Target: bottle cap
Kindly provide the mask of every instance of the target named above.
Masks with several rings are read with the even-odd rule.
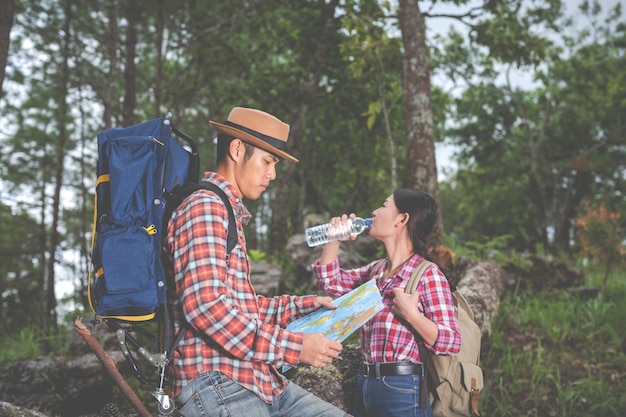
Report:
[[[365,220],[365,224],[367,228],[369,228],[371,224],[371,218],[366,218]]]

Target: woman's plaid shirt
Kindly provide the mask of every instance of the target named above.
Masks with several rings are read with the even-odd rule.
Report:
[[[313,264],[313,270],[317,277],[319,288],[333,295],[340,296],[371,279],[376,279],[382,295],[384,307],[360,329],[360,335],[363,353],[363,360],[367,363],[408,361],[414,363],[421,363],[414,332],[395,316],[392,311],[393,301],[392,287],[405,288],[413,270],[423,258],[419,255],[413,255],[403,267],[384,282],[381,282],[388,260],[377,260],[359,268],[350,270],[340,269],[338,261],[325,265]],[[439,333],[435,346],[426,345],[429,349],[437,354],[456,355],[460,349],[461,339],[459,325],[454,312],[453,299],[447,279],[436,266],[430,266],[425,270],[416,290],[419,295],[419,311],[437,325]]]
[[[218,196],[207,190],[197,191],[185,200],[172,216],[168,229],[168,243],[173,264],[176,285],[174,305],[175,323],[185,322],[186,333],[174,352],[172,371],[173,383],[171,392],[174,397],[195,378],[210,371],[219,371],[254,393],[267,403],[273,403],[273,397],[285,389],[285,379],[275,368],[288,364],[293,366],[298,363],[302,342],[302,334],[285,330],[284,326],[291,320],[314,310],[314,296],[296,297],[287,295],[270,298],[257,295],[249,280],[250,272],[242,223],[249,220],[250,214],[234,192],[234,188],[216,173],[205,173],[204,178],[219,185],[228,195],[237,219],[238,243],[226,261],[226,246],[228,226],[227,210]]]

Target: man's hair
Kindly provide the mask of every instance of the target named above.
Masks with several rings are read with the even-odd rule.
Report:
[[[229,145],[235,137],[223,133],[219,133],[217,137],[217,150],[216,163],[218,164],[223,161],[224,161],[228,154]],[[245,151],[244,157],[244,161],[248,161],[251,157],[256,147],[248,142],[242,141],[244,145]]]

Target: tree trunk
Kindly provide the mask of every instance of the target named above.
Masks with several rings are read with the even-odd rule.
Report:
[[[548,89],[541,127],[537,136],[531,128],[531,123],[523,105],[517,99],[512,87],[508,85],[507,90],[510,97],[524,121],[523,128],[527,139],[530,158],[530,168],[528,184],[528,193],[529,199],[535,208],[535,217],[538,225],[535,233],[537,238],[544,248],[549,249],[547,209],[543,191],[540,170],[545,168],[545,162],[541,158],[543,147],[546,140],[546,128],[551,112],[550,102],[552,104],[552,85]]]
[[[10,34],[13,22],[15,6],[14,0],[0,0],[0,100],[3,96],[3,83],[5,76],[5,71],[8,55],[10,44]]]
[[[89,180],[94,177],[93,166],[87,162],[88,156],[91,149],[90,143],[93,139],[81,134],[80,144],[81,148],[80,153],[81,157],[78,163],[80,168],[79,171],[81,180],[78,182],[77,191],[79,193],[80,209],[80,239],[80,254],[81,266],[78,266],[79,276],[84,277],[88,277],[91,261],[91,253],[90,236],[92,232],[93,218],[88,215],[94,211],[91,207],[92,202],[91,187],[88,188]],[[90,305],[87,297],[88,289],[88,284],[87,279],[79,279],[75,292],[84,306]],[[87,119],[88,115],[83,115],[83,119]],[[83,108],[82,112],[86,111]]]
[[[396,146],[391,127],[389,119],[389,114],[386,103],[384,87],[381,79],[381,83],[379,89],[379,96],[381,104],[381,110],[383,117],[385,126],[385,130],[389,141],[391,166],[390,165],[391,187],[392,190],[397,188],[397,157]]]
[[[117,23],[117,1],[110,1],[107,6],[108,28],[107,52],[109,64],[108,71],[106,75],[106,86],[103,103],[103,114],[104,130],[112,127],[114,109],[113,107],[115,91],[115,75],[117,71],[118,28]]]
[[[47,257],[48,243],[48,230],[46,220],[48,209],[46,204],[47,198],[48,179],[46,178],[38,191],[40,203],[39,210],[39,241],[43,242],[40,247],[42,252],[38,255],[40,268],[39,269],[40,273],[37,274],[37,284],[40,289],[37,301],[43,310],[47,303],[47,298],[48,294],[46,290],[47,280],[47,274],[49,270],[49,265],[53,263]],[[45,314],[41,321],[46,321],[49,317]],[[42,323],[42,328],[46,328],[45,327]]]
[[[53,335],[58,332],[56,307],[57,303],[55,291],[56,285],[55,269],[57,248],[59,244],[59,223],[61,208],[61,190],[63,186],[63,178],[67,143],[69,142],[67,127],[65,121],[70,119],[68,102],[69,76],[70,72],[69,63],[71,56],[71,28],[73,16],[72,11],[72,0],[65,1],[63,36],[61,43],[62,58],[59,85],[59,107],[56,119],[59,125],[55,153],[56,157],[55,170],[52,223],[50,232],[49,257],[47,267],[46,306]]]
[[[435,154],[430,76],[428,49],[425,40],[425,30],[423,17],[419,9],[418,2],[414,0],[399,0],[399,9],[398,14],[404,50],[403,78],[404,82],[404,101],[407,147],[406,163],[407,171],[407,179],[406,186],[413,188],[418,188],[429,193],[439,203],[439,194]],[[428,244],[431,247],[443,245],[443,222],[440,214],[437,222],[432,232]]]
[[[591,194],[594,179],[593,172],[583,169],[576,172],[570,185],[565,191],[565,196],[563,200],[560,204],[554,204],[555,207],[561,206],[563,208],[555,220],[555,254],[560,254],[571,255],[571,234],[575,221],[576,214],[582,202],[587,196]]]
[[[156,27],[157,36],[155,45],[157,53],[156,60],[156,73],[154,85],[154,118],[161,117],[161,110],[163,70],[163,36],[165,24],[165,0],[158,0],[156,8],[157,12]]]
[[[136,105],[136,67],[135,63],[137,39],[137,25],[140,19],[140,12],[136,0],[129,0],[126,12],[126,17],[128,24],[126,33],[125,52],[125,68],[124,72],[125,86],[125,91],[123,109],[123,122],[124,126],[130,126],[134,124],[134,113]]]
[[[297,157],[305,133],[306,121],[306,116],[311,103],[310,95],[312,90],[318,85],[320,74],[325,62],[330,35],[336,29],[337,21],[335,17],[335,12],[340,0],[332,0],[327,6],[322,16],[323,28],[315,54],[314,67],[300,86],[293,101],[295,109],[293,113],[290,132],[289,150]],[[295,224],[302,224],[302,210],[298,208],[292,213],[289,209],[289,201],[290,197],[289,188],[293,183],[293,179],[297,177],[298,166],[287,162],[282,167],[280,175],[275,182],[276,193],[273,206],[269,240],[268,252],[272,254],[280,253],[286,245],[288,232],[287,227],[290,216],[295,220]]]

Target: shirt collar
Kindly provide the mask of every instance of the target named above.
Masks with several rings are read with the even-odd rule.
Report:
[[[242,200],[237,194],[234,186],[221,175],[215,172],[208,171],[203,174],[202,181],[206,181],[211,182],[219,186],[226,194],[233,208],[236,217],[240,219],[243,224],[248,224],[252,216],[248,209],[245,206]]]

